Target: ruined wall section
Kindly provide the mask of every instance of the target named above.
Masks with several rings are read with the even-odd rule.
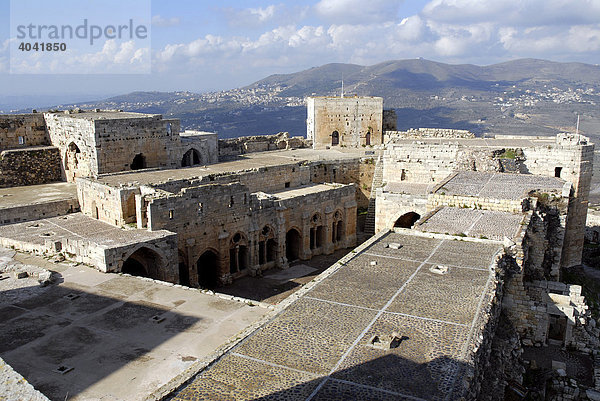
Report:
[[[359,159],[353,159],[331,160],[311,163],[310,168],[310,178],[312,183],[330,183],[355,184],[356,188],[356,197],[357,207],[365,209],[368,207],[370,194],[372,189],[373,176],[375,171],[375,159],[366,157]]]
[[[312,146],[312,142],[302,137],[290,137],[288,132],[282,132],[274,135],[264,135],[244,137],[224,139],[218,140],[218,150],[219,158],[223,160],[239,155],[248,153],[268,151],[284,149],[299,148],[307,148]]]
[[[324,148],[328,146],[338,146],[357,147],[383,144],[383,99],[379,97],[349,97],[345,98],[329,97],[308,97],[307,102],[307,139],[312,140],[314,148]]]
[[[96,144],[95,127],[93,121],[70,117],[69,114],[53,113],[44,113],[44,117],[52,145],[59,149],[61,155],[64,174],[64,178],[70,182],[74,182],[76,177],[80,177],[97,176],[99,172],[97,168],[98,164],[96,148]]]
[[[594,145],[589,142],[588,138],[579,135],[567,134],[559,134],[554,145],[542,146],[523,149],[526,159],[524,163],[530,173],[549,176],[557,176],[573,184],[573,195],[569,207],[569,218],[563,252],[562,266],[571,267],[581,264],[581,257],[583,248],[590,187],[593,167]]]
[[[409,144],[395,144],[388,146],[388,150],[384,151],[383,162],[383,182],[387,183],[401,181],[424,183],[439,182],[445,178],[454,171],[458,169],[458,163],[459,155],[462,149],[457,143],[431,144],[416,141]]]
[[[50,145],[50,139],[47,132],[43,114],[32,114],[0,115],[0,150],[15,149],[32,146],[46,146]]]
[[[405,139],[409,138],[413,139],[424,138],[444,138],[467,139],[475,138],[475,135],[471,131],[466,130],[435,128],[419,128],[415,129],[413,128],[406,131],[386,130],[385,134],[386,136],[386,143],[388,140],[401,139]]]
[[[165,120],[160,115],[149,117],[115,119],[113,118],[104,120],[98,119],[93,122],[96,147],[98,155],[97,166],[99,174],[125,171],[135,169],[133,163],[136,155],[142,155],[144,160],[142,168],[151,168],[155,167],[168,168],[180,167],[181,156],[180,152],[181,144],[179,135],[180,125],[179,120]]]
[[[116,188],[88,179],[77,179],[77,190],[81,211],[86,215],[104,222],[116,226],[124,226],[128,224],[135,225],[136,221],[136,203],[135,196],[140,194],[140,187],[122,187]]]
[[[61,158],[57,147],[45,146],[47,147],[29,147],[21,149],[17,149],[5,150],[0,153],[0,188],[31,185],[43,184],[60,181],[62,180]]]

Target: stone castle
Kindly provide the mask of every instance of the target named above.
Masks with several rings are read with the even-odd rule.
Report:
[[[441,399],[500,399],[512,389],[507,383],[523,380],[517,369],[520,346],[555,344],[590,354],[598,347],[598,333],[578,286],[562,282],[564,270],[581,264],[593,161],[594,145],[583,135],[561,134],[554,138],[504,135],[483,139],[461,130],[424,129],[396,132],[394,111],[384,111],[382,97],[319,97],[307,99],[307,139],[278,135],[218,140],[216,134],[181,130],[179,121],[152,115],[117,111],[81,110],[0,116],[0,195],[6,200],[0,208],[0,245],[43,255],[59,254],[107,273],[119,272],[192,287],[215,288],[247,275],[258,276],[268,269],[286,269],[291,262],[356,246],[359,231],[373,236],[300,291],[284,310],[204,371],[175,397],[186,399],[194,391],[209,399],[246,384],[230,379],[232,371],[254,369],[252,363],[303,377],[284,385],[276,378],[248,391],[247,400],[266,395],[304,394],[292,399],[310,399],[344,390],[349,397]],[[506,353],[497,353],[496,330],[506,319],[514,329],[518,344],[504,345]],[[355,325],[339,342],[315,341],[335,330],[347,330],[337,322]],[[295,321],[308,335],[291,336],[285,323]],[[255,341],[272,344],[279,351],[256,353]],[[364,227],[357,225],[358,213],[367,212]],[[377,361],[395,357],[393,366]],[[376,381],[368,379],[384,366]]]

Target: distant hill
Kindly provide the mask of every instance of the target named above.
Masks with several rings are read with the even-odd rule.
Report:
[[[581,115],[581,130],[589,134],[600,133],[600,66],[580,63],[561,63],[532,59],[522,59],[486,66],[445,64],[422,59],[388,61],[370,66],[333,63],[290,74],[275,74],[240,89],[200,94],[189,92],[136,92],[103,100],[66,105],[59,107],[110,108],[162,114],[166,117],[180,118],[184,127],[218,132],[221,137],[231,137],[288,131],[294,135],[305,135],[305,117],[304,97],[314,95],[340,95],[342,76],[346,94],[383,96],[385,107],[397,109],[399,129],[422,127],[441,127],[469,129],[478,134],[510,133],[515,134],[553,134],[560,131],[573,129],[577,114]]]

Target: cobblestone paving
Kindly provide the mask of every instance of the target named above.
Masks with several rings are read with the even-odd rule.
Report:
[[[443,207],[426,221],[415,229],[422,231],[438,233],[444,233],[452,235],[464,234],[471,237],[478,238],[484,237],[490,239],[502,241],[505,237],[512,239],[516,234],[523,219],[522,215],[505,212],[485,210],[479,210],[447,207]]]
[[[486,173],[465,171],[467,172],[460,172],[441,187],[436,193],[444,193],[447,195],[459,195],[470,196],[493,199],[498,199],[517,200],[523,198],[530,190],[541,190],[545,191],[552,190],[561,191],[564,184],[564,182],[558,178],[524,174]]]
[[[367,248],[321,282],[205,371],[173,398],[179,400],[398,400],[452,400],[463,396],[458,389],[464,378],[464,370],[469,360],[469,335],[480,335],[474,331],[479,310],[489,299],[491,273],[489,269],[494,256],[501,248],[501,244],[458,241],[395,233],[389,233]],[[432,273],[429,269],[443,262],[452,263],[444,275]]]

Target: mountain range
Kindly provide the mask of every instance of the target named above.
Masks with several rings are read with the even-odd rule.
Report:
[[[226,91],[205,93],[181,92],[136,92],[102,100],[56,105],[49,109],[82,108],[105,108],[162,114],[166,117],[181,118],[183,128],[218,132],[221,137],[232,137],[289,131],[292,135],[304,135],[306,115],[304,101],[305,96],[340,95],[343,83],[345,95],[380,96],[384,98],[384,107],[397,110],[399,128],[438,127],[468,129],[480,135],[501,133],[537,135],[552,135],[559,131],[574,130],[578,114],[581,122],[580,131],[593,136],[600,132],[600,66],[580,63],[562,63],[533,59],[522,59],[486,66],[445,64],[422,59],[388,61],[369,66],[333,63],[290,74],[272,75],[245,87]]]

